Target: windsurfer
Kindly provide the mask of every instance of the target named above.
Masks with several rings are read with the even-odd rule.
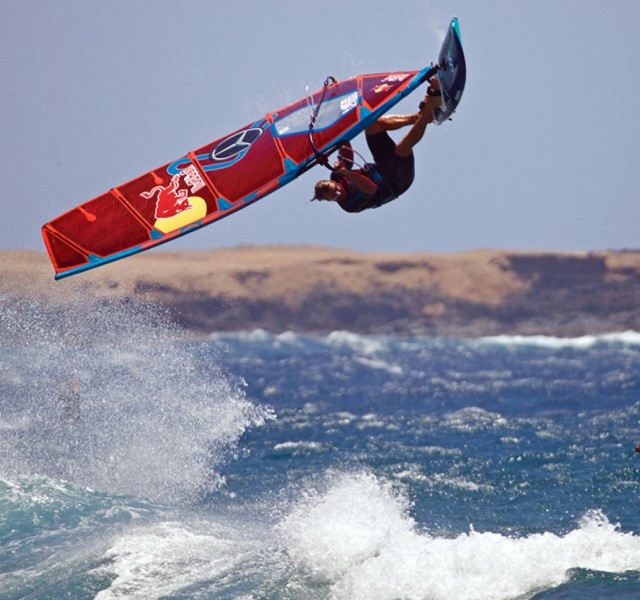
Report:
[[[408,115],[384,115],[365,130],[366,139],[374,161],[365,165],[362,169],[352,170],[345,166],[346,161],[337,160],[330,180],[319,181],[316,185],[313,200],[336,201],[346,212],[360,212],[367,209],[379,207],[395,199],[408,190],[414,179],[414,161],[413,148],[423,138],[427,125],[433,121],[433,110],[440,105],[440,87],[437,77],[432,77],[424,100],[421,104],[419,112]],[[389,136],[388,131],[399,129],[408,125],[412,127],[402,140],[397,144]]]
[[[80,383],[77,377],[75,375],[66,387],[60,392],[60,399],[62,406],[62,418],[65,423],[70,424],[77,424],[80,420],[81,415],[80,398]]]

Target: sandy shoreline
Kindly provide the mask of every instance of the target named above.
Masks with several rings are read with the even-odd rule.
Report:
[[[0,293],[4,302],[36,301],[59,311],[80,295],[85,303],[143,299],[168,310],[176,322],[198,336],[215,331],[265,329],[275,333],[288,330],[320,334],[339,329],[371,334],[468,336],[509,334],[574,336],[640,328],[640,252],[552,253],[482,250],[448,254],[414,253],[365,253],[329,248],[294,246],[252,246],[204,251],[151,251],[56,282],[46,253],[32,251],[0,251]]]

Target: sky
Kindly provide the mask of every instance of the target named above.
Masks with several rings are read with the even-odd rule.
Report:
[[[310,244],[373,252],[451,252],[482,248],[558,251],[592,251],[640,247],[640,113],[640,2],[633,0],[387,0],[306,2],[298,0],[190,0],[178,3],[165,0],[31,0],[20,2],[1,0],[0,41],[0,171],[1,199],[0,249],[44,249],[39,229],[45,222],[81,203],[240,128],[304,96],[306,85],[318,90],[329,74],[340,80],[357,74],[421,69],[436,59],[449,19],[459,17],[468,70],[466,90],[452,122],[429,129],[416,151],[416,179],[410,190],[388,206],[353,215],[330,203],[309,203],[315,181],[327,176],[318,166],[284,188],[240,212],[162,247],[166,250],[215,248],[259,244]],[[394,108],[394,112],[415,112],[425,90],[418,90]],[[356,139],[354,147],[369,158],[363,138]]]

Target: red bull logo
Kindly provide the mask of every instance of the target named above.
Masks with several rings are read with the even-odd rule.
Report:
[[[183,189],[179,189],[181,175],[177,174],[172,177],[170,184],[166,186],[159,185],[146,192],[139,194],[146,199],[151,199],[156,197],[155,218],[170,218],[184,211],[192,208],[188,196],[188,192]]]

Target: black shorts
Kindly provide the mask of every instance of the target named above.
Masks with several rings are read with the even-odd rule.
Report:
[[[389,187],[391,192],[397,197],[408,189],[414,180],[415,172],[415,163],[413,153],[406,157],[401,157],[396,154],[396,144],[385,130],[376,134],[372,134],[366,135],[366,140],[374,161],[383,179],[384,184]]]

